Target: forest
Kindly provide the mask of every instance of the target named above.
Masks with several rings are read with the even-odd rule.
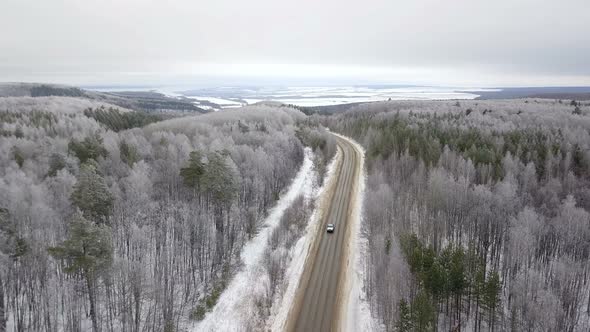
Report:
[[[374,317],[386,331],[589,331],[590,320],[590,106],[575,101],[518,99],[494,101],[398,101],[358,105],[345,113],[321,118],[330,129],[355,138],[366,149],[367,184],[364,207],[363,231],[368,240],[368,259],[365,265],[367,282],[366,293]]]
[[[300,168],[306,146],[312,149],[319,184],[336,147],[325,127],[355,139],[366,149],[366,182],[362,231],[367,240],[367,259],[364,266],[365,292],[374,318],[385,331],[588,331],[590,323],[590,105],[574,101],[531,99],[480,101],[395,101],[353,105],[348,111],[325,115],[272,103],[194,116],[143,113],[88,99],[52,96],[0,98],[0,331],[178,331],[203,318],[212,309],[233,275],[240,269],[240,252],[245,243],[256,235],[260,224]],[[288,250],[301,237],[314,204],[299,197],[280,220],[280,227],[271,233],[263,260],[269,282],[266,297],[261,298],[251,327],[256,330],[269,314],[272,299],[283,291]]]
[[[63,97],[0,98],[0,283],[0,331],[178,331],[211,308],[240,263],[239,253],[244,243],[256,233],[259,224],[300,167],[306,145],[314,148],[315,161],[320,171],[335,152],[326,131],[299,111],[288,107],[257,105],[235,110],[165,120],[158,115],[144,114],[89,100]]]

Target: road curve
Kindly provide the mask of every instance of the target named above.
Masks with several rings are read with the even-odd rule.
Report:
[[[352,211],[355,200],[355,192],[361,167],[359,151],[346,139],[335,136],[339,148],[342,154],[341,163],[337,169],[337,176],[334,189],[328,192],[332,197],[327,199],[329,206],[322,207],[324,210],[315,242],[310,249],[310,253],[306,259],[306,265],[298,289],[298,294],[292,309],[291,321],[287,325],[287,331],[303,331],[307,332],[322,331],[334,331],[339,330],[339,315],[342,302],[346,262]],[[335,232],[329,235],[325,230],[328,223],[335,224]]]

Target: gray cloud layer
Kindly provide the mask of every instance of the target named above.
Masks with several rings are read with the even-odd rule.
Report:
[[[13,80],[39,79],[78,83],[164,81],[179,79],[189,81],[196,77],[271,76],[278,80],[309,75],[315,78],[352,80],[356,77],[379,81],[421,81],[425,83],[526,85],[545,84],[590,84],[590,3],[586,0],[499,0],[491,1],[457,0],[452,1],[430,0],[300,0],[202,1],[178,0],[164,1],[116,0],[94,1],[64,0],[3,0],[0,4],[0,77]],[[318,66],[328,68],[318,72]]]

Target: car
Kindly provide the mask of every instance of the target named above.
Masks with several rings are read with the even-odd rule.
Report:
[[[333,233],[335,229],[335,225],[333,224],[328,224],[326,229],[328,233]]]

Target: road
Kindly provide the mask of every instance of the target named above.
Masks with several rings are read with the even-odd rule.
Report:
[[[333,197],[325,201],[330,202],[329,207],[322,207],[324,211],[316,239],[306,260],[306,266],[299,284],[298,293],[292,311],[293,320],[287,327],[287,331],[303,331],[307,332],[320,331],[336,331],[341,329],[338,324],[343,295],[343,286],[345,282],[345,267],[347,259],[350,237],[351,212],[355,203],[355,197],[361,165],[359,153],[348,140],[335,136],[342,155],[341,161],[336,170],[337,178],[332,190],[325,193]],[[335,232],[330,234],[326,232],[326,226],[329,222],[335,224]]]

